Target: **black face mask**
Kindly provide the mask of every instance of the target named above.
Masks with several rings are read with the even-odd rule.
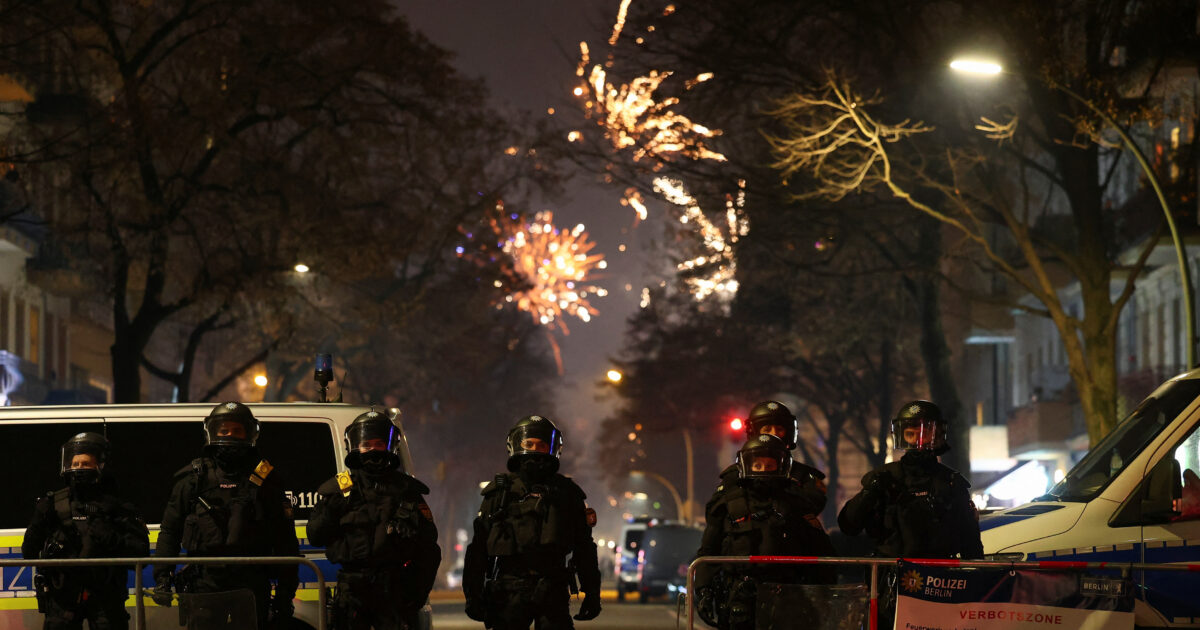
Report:
[[[220,468],[226,472],[232,473],[247,472],[254,465],[257,458],[256,448],[247,444],[238,444],[236,445],[221,445],[212,448],[212,456]]]
[[[558,460],[542,456],[538,457],[526,457],[520,463],[518,474],[524,480],[534,482],[546,481],[558,468]]]
[[[100,471],[96,469],[82,469],[78,470],[69,470],[64,473],[64,476],[72,490],[81,491],[89,491],[93,488],[97,487],[100,481]]]
[[[362,470],[369,475],[379,476],[394,468],[395,464],[391,453],[384,451],[369,451],[358,456]]]

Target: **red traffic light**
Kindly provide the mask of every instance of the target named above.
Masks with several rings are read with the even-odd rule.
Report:
[[[736,417],[729,421],[729,426],[731,430],[736,432],[744,430],[744,423],[742,419]]]

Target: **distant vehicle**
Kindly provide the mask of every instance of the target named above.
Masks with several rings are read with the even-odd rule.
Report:
[[[638,557],[641,547],[644,534],[651,519],[642,517],[628,520],[623,527],[618,541],[619,545],[616,550],[615,564],[617,597],[619,601],[624,601],[627,592],[636,592],[639,581],[638,571],[639,567]]]
[[[688,567],[695,557],[701,543],[702,531],[692,527],[680,524],[664,524],[649,526],[644,533],[642,549],[639,553],[639,569],[636,589],[641,603],[645,603],[652,596],[677,593],[686,590],[686,578]]]
[[[455,590],[461,587],[463,572],[463,566],[457,566],[446,573],[445,579],[446,585],[448,589]]]

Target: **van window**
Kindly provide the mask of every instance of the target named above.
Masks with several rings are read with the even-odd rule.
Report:
[[[1182,379],[1172,383],[1156,396],[1149,397],[1097,445],[1056,485],[1041,499],[1068,501],[1089,501],[1105,489],[1111,480],[1141,453],[1145,446],[1155,439],[1170,423],[1200,395],[1200,379]]]
[[[1200,431],[1193,429],[1190,435],[1185,439],[1174,449],[1173,454],[1174,459],[1179,462],[1182,473],[1182,497],[1177,501],[1176,510],[1180,514],[1171,520],[1177,521],[1190,520],[1200,520]]]
[[[134,503],[148,523],[159,523],[173,483],[174,475],[202,453],[203,432],[198,418],[194,421],[108,422],[106,431],[112,447],[108,472],[116,478],[121,499]],[[61,445],[73,435],[84,431],[105,432],[104,424],[97,421],[41,421],[23,424],[0,423],[0,442],[9,445],[4,455],[9,461],[7,469],[15,472],[19,481],[0,495],[0,529],[23,529],[27,527],[37,498],[64,486],[59,471]],[[296,520],[307,519],[316,499],[316,487],[337,473],[332,426],[326,421],[271,421],[264,422],[258,445],[261,455],[271,462],[293,500]]]

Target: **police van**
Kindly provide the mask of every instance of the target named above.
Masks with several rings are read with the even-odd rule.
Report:
[[[106,470],[116,478],[121,498],[136,505],[149,525],[152,554],[157,539],[158,526],[177,472],[200,454],[204,443],[203,420],[214,407],[210,404],[0,407],[0,440],[7,478],[5,491],[0,493],[0,558],[21,558],[21,543],[37,498],[65,485],[59,474],[59,448],[69,437],[85,431],[107,434],[113,450]],[[344,468],[343,430],[368,407],[334,403],[250,403],[251,410],[262,425],[257,445],[261,456],[272,463],[293,502],[297,536],[302,554],[317,564],[330,587],[337,582],[337,566],[326,561],[323,549],[308,544],[305,524],[318,498],[317,487]],[[34,597],[33,572],[29,567],[0,567],[0,629],[40,628],[43,621]],[[295,618],[315,628],[318,614],[316,577],[312,570],[301,564]],[[152,627],[167,627],[178,615],[177,609],[157,608],[146,594],[147,620]],[[411,456],[401,428],[403,469],[412,470]],[[427,603],[421,615],[423,628],[430,627],[431,609]],[[148,589],[154,584],[151,567],[144,568],[143,583]],[[132,594],[126,605],[132,610],[134,602]]]
[[[1048,493],[1033,502],[981,517],[980,524],[985,552],[1007,559],[1163,563],[1200,563],[1200,396],[1200,370],[1194,370],[1165,382],[1104,438]],[[1135,614],[1138,627],[1200,627],[1200,572],[1137,572]]]

